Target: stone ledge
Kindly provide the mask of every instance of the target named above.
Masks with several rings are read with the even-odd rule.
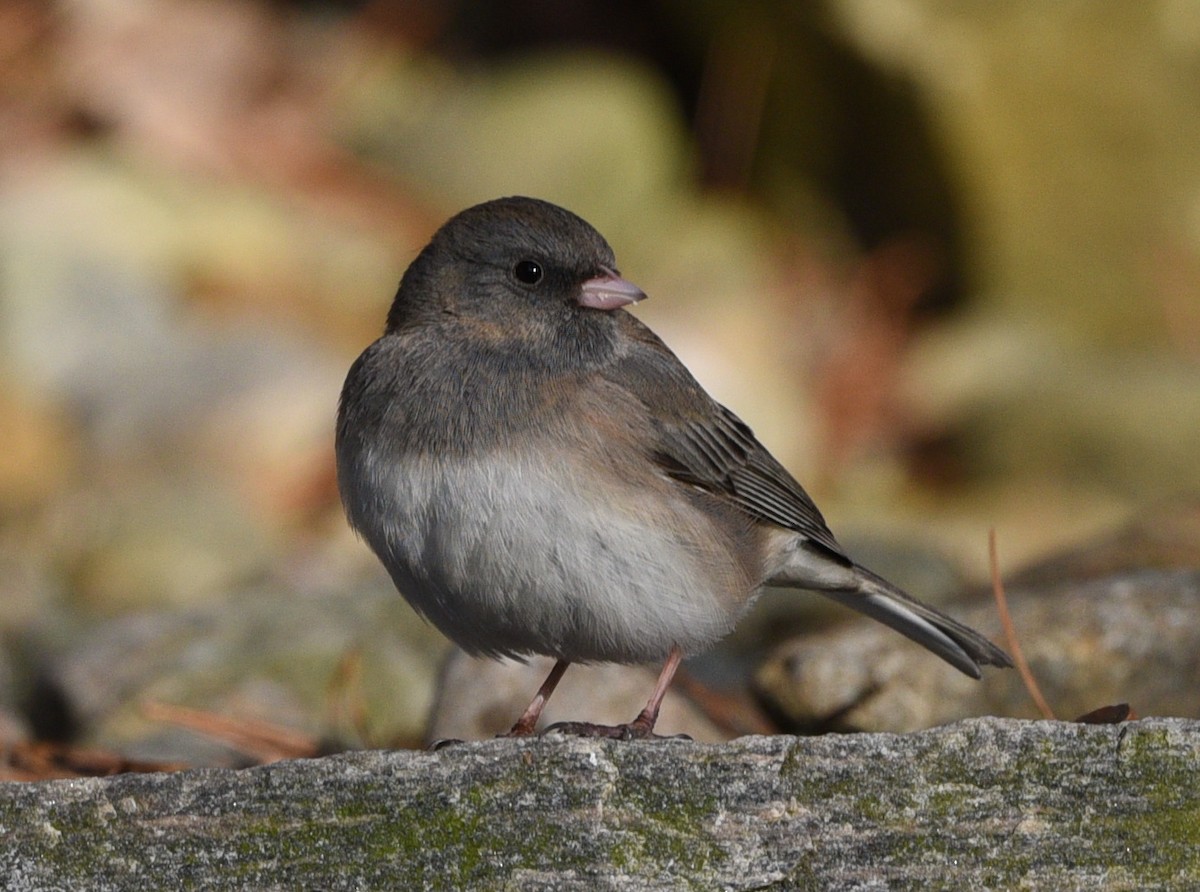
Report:
[[[810,738],[752,737],[717,746],[680,741],[625,743],[554,737],[461,744],[436,752],[363,752],[236,771],[214,770],[21,784],[0,784],[0,871],[6,890],[253,889],[753,889],[776,888],[1136,889],[1200,887],[1200,721],[1160,719],[1104,726],[981,718],[909,735],[867,734]]]

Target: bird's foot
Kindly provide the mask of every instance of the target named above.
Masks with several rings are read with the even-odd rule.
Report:
[[[635,720],[626,724],[612,725],[604,725],[587,722],[559,722],[549,726],[543,731],[541,735],[558,734],[603,739],[626,740],[666,740],[670,739],[691,740],[689,736],[684,734],[667,736],[653,734],[653,725]]]

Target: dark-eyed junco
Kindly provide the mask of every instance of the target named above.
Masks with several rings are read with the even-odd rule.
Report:
[[[665,662],[648,706],[629,724],[610,729],[578,723],[567,730],[625,737],[651,736],[663,696],[683,655],[704,649],[726,635],[765,584],[815,590],[889,625],[976,679],[982,665],[1011,666],[1009,657],[980,634],[917,600],[847,557],[807,493],[736,415],[713,400],[658,337],[623,309],[646,295],[618,274],[612,249],[591,225],[557,205],[517,196],[470,207],[445,223],[406,271],[388,315],[385,333],[353,363],[341,393],[336,442],[339,487],[349,521],[376,553],[409,603],[468,653],[496,657],[544,654],[559,661],[510,734],[532,734],[545,702],[570,662]]]

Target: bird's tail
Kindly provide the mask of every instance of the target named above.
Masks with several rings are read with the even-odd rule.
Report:
[[[885,624],[926,648],[971,677],[981,678],[980,664],[1008,667],[1013,665],[1008,654],[979,633],[936,609],[919,601],[881,577],[862,567],[854,565],[857,589],[821,589],[820,593],[840,602]]]

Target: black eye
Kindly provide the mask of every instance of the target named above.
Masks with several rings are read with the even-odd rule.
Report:
[[[513,273],[517,280],[525,284],[532,285],[537,284],[543,277],[543,269],[540,263],[533,260],[522,260],[517,263],[513,269]]]

